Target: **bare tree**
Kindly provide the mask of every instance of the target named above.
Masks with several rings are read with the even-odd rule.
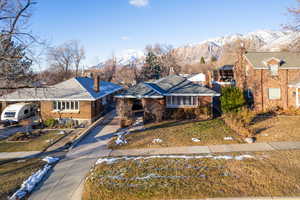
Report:
[[[284,26],[284,28],[286,28],[296,31],[300,31],[300,0],[296,0],[298,5],[297,6],[296,8],[288,8],[288,13],[294,17],[294,22],[293,22],[290,24]]]
[[[61,80],[65,80],[73,76],[73,72],[75,71],[75,76],[77,76],[80,65],[82,61],[85,57],[85,55],[83,47],[79,47],[79,42],[75,41],[68,41],[61,45],[55,47],[49,48],[47,55],[47,59],[49,63],[52,70],[57,71],[61,73]]]
[[[35,3],[33,0],[0,0],[0,68],[0,80],[2,87],[0,88],[9,90],[14,89],[25,87],[31,87],[32,83],[32,74],[33,74],[31,70],[32,60],[28,55],[28,49],[36,40],[35,38],[28,29],[27,25],[32,13],[32,8]]]

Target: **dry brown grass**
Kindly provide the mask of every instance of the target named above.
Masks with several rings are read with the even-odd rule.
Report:
[[[254,159],[249,159],[241,161],[235,160],[216,160],[208,158],[202,159],[174,159],[169,158],[132,160],[128,161],[124,160],[111,164],[103,163],[96,166],[90,173],[85,182],[85,188],[83,196],[83,200],[122,200],[128,199],[132,200],[149,199],[177,199],[225,197],[267,196],[300,196],[300,151],[283,151],[281,152],[253,153]],[[159,178],[138,179],[151,174],[161,175]]]
[[[226,126],[224,122],[220,119],[216,119],[212,120],[198,122],[182,121],[181,122],[175,121],[167,121],[160,123],[155,123],[149,124],[145,126],[146,130],[133,132],[126,136],[126,139],[129,143],[125,145],[116,145],[113,139],[110,143],[109,147],[113,149],[121,149],[144,148],[157,148],[164,147],[204,145],[225,144],[240,143],[241,141],[239,137],[236,133]],[[161,139],[163,143],[155,144],[152,143],[153,139],[157,139],[157,138]],[[230,135],[235,140],[224,140],[224,137],[229,137]],[[200,142],[193,142],[191,138],[197,138],[201,140]]]
[[[249,128],[253,129],[255,133],[256,131],[257,142],[286,141],[300,141],[300,116],[276,116],[278,117],[266,118],[261,118],[261,119]]]
[[[4,200],[8,199],[7,196],[11,195],[21,186],[22,182],[35,172],[39,170],[44,164],[46,162],[44,162],[39,159],[26,159],[28,160],[23,160],[12,162],[11,162],[4,164],[0,164],[0,200]]]
[[[65,136],[57,133],[60,131],[46,131],[45,133],[38,137],[37,137],[25,142],[21,142],[15,141],[17,142],[12,142],[5,140],[0,140],[0,152],[10,152],[29,151],[41,151],[55,141]]]

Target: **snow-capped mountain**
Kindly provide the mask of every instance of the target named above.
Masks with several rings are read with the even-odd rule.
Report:
[[[138,63],[143,62],[143,61],[145,57],[145,53],[143,51],[132,49],[128,49],[123,51],[117,55],[116,56],[116,57],[118,64],[123,65],[127,65],[133,62]]]
[[[221,57],[224,50],[225,45],[229,45],[235,42],[240,41],[248,41],[251,45],[251,49],[258,51],[277,51],[289,44],[300,36],[300,33],[291,31],[276,31],[260,30],[258,31],[249,33],[244,35],[240,34],[235,34],[217,38],[213,39],[206,40],[198,44],[191,45],[187,45],[174,49],[178,57],[182,63],[188,63],[190,64],[198,62],[202,56],[206,59],[210,59],[212,57],[217,57],[217,58]]]
[[[251,32],[247,34],[234,34],[222,37],[220,37],[203,41],[197,44],[188,44],[180,47],[174,48],[174,52],[177,57],[181,63],[186,64],[191,64],[199,62],[202,55],[207,61],[212,57],[220,58],[221,57],[226,45],[230,45],[238,41],[247,41],[251,43],[251,49],[258,51],[277,51],[289,44],[296,39],[300,37],[300,33],[291,31],[281,31],[259,30],[260,31]],[[143,64],[145,57],[145,52],[140,50],[128,49],[116,55],[116,58],[119,65],[127,65],[133,62],[133,61],[139,64]]]

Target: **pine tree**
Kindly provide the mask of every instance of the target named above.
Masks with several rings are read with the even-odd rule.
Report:
[[[200,62],[200,64],[206,64],[204,57],[202,55]]]
[[[216,56],[212,56],[211,59],[211,63],[213,63],[217,61],[217,57]]]
[[[146,57],[145,64],[142,69],[141,75],[142,75],[144,80],[155,79],[159,79],[161,76],[161,71],[162,71],[158,57],[156,56],[154,52],[150,51],[149,51]]]

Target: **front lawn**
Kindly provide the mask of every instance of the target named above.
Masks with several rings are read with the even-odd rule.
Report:
[[[277,117],[267,118],[263,118],[257,119],[257,122],[252,125],[251,128],[253,129],[256,134],[257,142],[270,142],[291,141],[300,141],[300,125],[299,127],[300,121],[300,116],[275,116]]]
[[[59,139],[65,135],[59,134],[58,135],[59,131],[43,131],[43,132],[40,136],[30,139],[27,141],[10,141],[11,137],[16,137],[14,135],[6,139],[2,140],[0,140],[0,152],[12,152],[31,151],[41,151],[43,150],[51,144]]]
[[[22,160],[11,162],[2,165],[0,160],[0,199],[2,200],[6,200],[8,196],[12,195],[15,191],[19,189],[24,180],[25,180],[30,176],[41,168],[45,163],[45,162],[39,159],[29,159],[25,160]]]
[[[125,137],[127,144],[119,145],[115,144],[115,140],[111,141],[109,146],[113,149],[120,149],[143,148],[157,148],[161,147],[184,146],[207,145],[224,144],[228,144],[241,143],[242,140],[240,138],[236,133],[226,126],[224,122],[220,119],[215,119],[213,120],[196,122],[184,121],[179,122],[177,121],[168,121],[160,123],[147,124],[144,131],[134,131],[129,134]]]
[[[240,156],[240,154],[226,154],[227,157],[183,157],[143,158],[139,157],[115,159],[107,158],[106,162],[102,162],[94,167],[90,172],[85,182],[83,200],[124,200],[128,199],[132,200],[153,199],[192,199],[222,197],[284,196],[300,196],[300,151],[280,151],[282,152],[251,153],[252,158],[246,157],[243,160],[237,157],[231,158],[227,156]]]

